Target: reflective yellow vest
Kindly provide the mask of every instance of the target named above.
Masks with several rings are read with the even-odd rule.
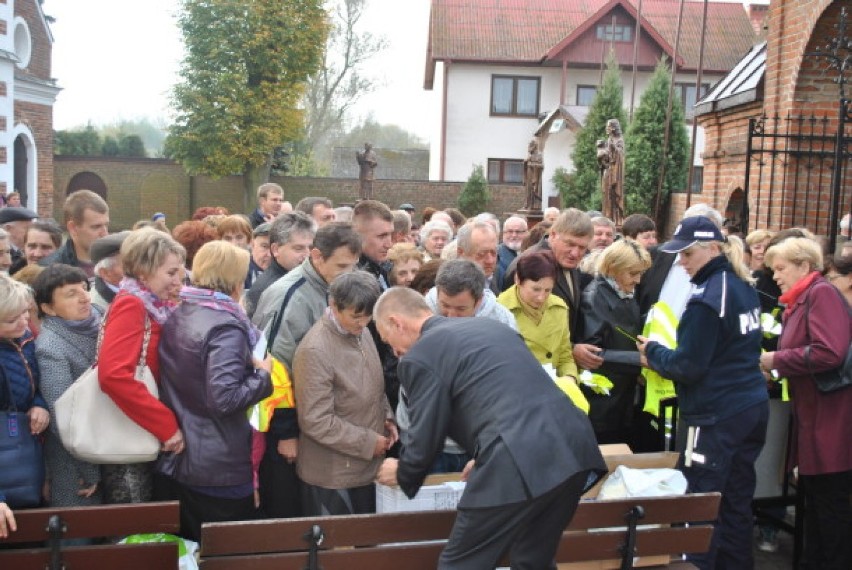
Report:
[[[666,348],[675,349],[677,345],[677,333],[678,321],[669,305],[662,300],[653,305],[648,314],[643,330],[643,336],[650,340],[656,341]],[[659,415],[659,405],[661,400],[675,396],[676,392],[672,381],[663,377],[657,372],[647,368],[642,368],[642,374],[646,382],[645,401],[643,411],[655,416]]]

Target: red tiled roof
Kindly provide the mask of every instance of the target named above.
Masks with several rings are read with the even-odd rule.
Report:
[[[634,14],[639,0],[433,0],[430,22],[429,46],[427,56],[426,84],[430,86],[435,61],[444,60],[519,63],[539,63],[546,59],[548,53],[604,7],[621,5]],[[705,70],[730,70],[757,40],[747,12],[740,3],[709,2],[704,63]],[[673,49],[676,34],[679,0],[643,0],[642,17],[653,29],[647,32],[669,44],[663,49]],[[685,3],[679,58],[686,69],[696,69],[698,62],[703,0],[692,0]]]

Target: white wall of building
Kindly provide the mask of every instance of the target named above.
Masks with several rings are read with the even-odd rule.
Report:
[[[6,193],[14,191],[14,136],[12,129],[14,122],[14,75],[16,67],[13,57],[15,52],[14,39],[14,2],[10,1],[4,4],[0,4],[0,21],[6,21],[6,34],[0,34],[0,81],[6,84],[6,95],[0,98],[0,117],[5,118],[6,128],[0,132],[0,147],[6,147],[6,162],[0,162],[0,182],[5,183]]]
[[[522,159],[526,157],[528,144],[539,124],[538,118],[504,117],[490,117],[491,79],[493,75],[541,77],[539,110],[541,114],[551,112],[560,102],[561,67],[531,67],[452,63],[448,74],[446,146],[444,181],[462,181],[468,178],[474,165],[487,166],[488,159]],[[576,142],[575,133],[565,130],[550,135],[545,143],[543,183],[546,196],[556,195],[551,179],[556,168],[563,167],[572,170],[571,153]],[[577,105],[577,85],[599,85],[601,78],[600,70],[585,70],[567,69],[566,105]],[[430,179],[441,180],[441,123],[436,126],[438,136],[432,137]],[[636,80],[635,108],[639,105],[642,93],[647,86],[651,76],[651,72],[638,72]],[[624,108],[629,109],[633,79],[630,71],[623,71]],[[443,63],[437,65],[434,88],[443,103]],[[701,155],[704,143],[703,130],[699,128],[695,165],[702,165]],[[677,83],[694,83],[695,75],[678,73],[676,78]],[[705,76],[702,82],[712,84],[722,76]],[[691,125],[686,126],[691,137]]]

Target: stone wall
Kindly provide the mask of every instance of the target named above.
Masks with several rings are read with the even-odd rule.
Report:
[[[114,230],[127,228],[140,219],[147,219],[155,212],[164,212],[170,226],[189,218],[194,210],[201,206],[223,206],[236,213],[242,210],[242,177],[236,176],[214,179],[203,176],[189,177],[180,165],[165,159],[56,156],[54,162],[53,216],[61,220],[62,205],[75,176],[85,172],[95,174],[103,181],[106,188],[106,198],[111,207],[111,223]],[[375,180],[374,185],[374,196],[395,209],[402,203],[410,203],[419,211],[428,206],[439,208],[455,207],[463,182],[433,182],[422,180]],[[358,195],[359,180],[348,178],[322,178],[274,177],[270,180],[279,184],[285,189],[285,199],[295,204],[305,196],[322,196],[330,198],[336,205],[353,203]],[[524,187],[517,185],[491,185],[492,199],[487,209],[502,217],[521,208],[525,197]]]

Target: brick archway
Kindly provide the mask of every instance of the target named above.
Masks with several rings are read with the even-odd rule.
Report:
[[[66,196],[71,194],[76,191],[84,189],[93,191],[106,201],[107,199],[107,186],[101,177],[94,173],[86,171],[75,174],[70,180],[66,189]]]
[[[764,109],[767,114],[785,114],[794,104],[795,92],[802,63],[816,25],[827,8],[835,3],[840,6],[841,0],[783,0],[770,3],[770,13],[769,20],[772,24],[768,37],[771,48],[767,55],[767,80],[765,105]]]

